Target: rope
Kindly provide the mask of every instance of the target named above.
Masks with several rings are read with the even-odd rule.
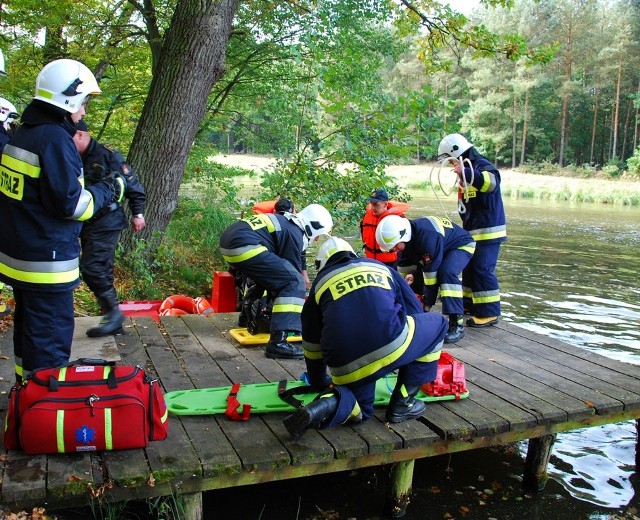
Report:
[[[444,207],[440,199],[436,186],[439,187],[439,190],[446,198],[453,194],[454,190],[461,189],[464,197],[458,202],[458,213],[463,214],[467,211],[462,201],[468,202],[469,198],[469,186],[474,182],[474,171],[470,159],[460,157],[456,159],[452,157],[446,157],[434,165],[431,170],[429,176],[429,181],[437,201],[444,215],[449,219],[449,214]],[[453,184],[449,189],[445,189],[442,182],[442,172],[444,167],[457,162],[463,173],[467,166],[471,172],[471,180],[467,182],[465,175],[457,175]],[[437,167],[437,183],[433,182],[433,176]],[[453,171],[451,170],[447,168],[448,171]]]

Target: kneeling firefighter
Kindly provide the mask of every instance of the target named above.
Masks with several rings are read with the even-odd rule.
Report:
[[[306,288],[302,272],[302,254],[310,242],[316,240],[321,234],[329,234],[333,226],[333,220],[328,210],[319,204],[311,204],[296,214],[286,212],[279,214],[270,213],[253,215],[232,224],[222,233],[220,240],[220,249],[224,259],[235,269],[268,291],[274,299],[270,327],[270,338],[265,351],[266,356],[270,358],[302,359],[303,355],[302,348],[287,341],[289,334],[296,335],[300,334],[301,324],[300,314],[305,300]]]
[[[317,259],[318,273],[302,312],[302,328],[303,346],[309,381],[312,386],[322,390],[317,399],[285,418],[284,425],[294,439],[298,438],[308,429],[323,429],[346,422],[357,423],[372,417],[376,381],[397,369],[398,377],[386,413],[386,420],[396,423],[422,416],[426,405],[415,398],[422,384],[436,380],[438,362],[447,328],[447,321],[439,314],[425,313],[407,282],[397,271],[375,260],[357,257],[350,245],[340,238],[330,237],[320,247]],[[327,366],[331,376],[329,381],[326,374]]]

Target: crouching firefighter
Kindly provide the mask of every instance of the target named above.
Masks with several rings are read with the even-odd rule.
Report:
[[[448,324],[443,316],[433,313],[425,313],[407,282],[397,271],[373,259],[358,258],[349,244],[340,238],[330,237],[320,247],[317,259],[318,273],[302,312],[302,338],[309,383],[321,391],[318,398],[284,419],[284,425],[293,438],[297,439],[308,429],[324,429],[342,423],[358,423],[373,416],[376,381],[398,369],[397,382],[386,411],[386,420],[396,423],[422,416],[427,405],[415,398],[422,384],[436,380],[438,362]],[[330,384],[327,383],[326,368],[330,371]]]
[[[265,351],[268,358],[303,359],[302,348],[287,341],[288,335],[299,335],[301,330],[301,313],[305,298],[306,288],[302,272],[302,252],[306,250],[309,243],[323,234],[329,234],[333,226],[333,220],[328,210],[319,204],[311,204],[296,214],[285,212],[281,214],[257,214],[231,224],[222,234],[220,240],[220,248],[223,258],[235,269],[265,289],[274,299],[271,313],[270,338]]]

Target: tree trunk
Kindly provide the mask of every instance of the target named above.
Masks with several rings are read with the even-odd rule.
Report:
[[[239,0],[220,0],[209,2],[201,2],[197,0],[179,0],[169,28],[165,36],[162,53],[155,70],[148,95],[128,155],[129,162],[138,174],[146,192],[148,203],[145,217],[147,225],[138,236],[149,244],[148,254],[153,255],[177,205],[179,189],[190,149],[199,125],[204,116],[207,100],[213,84],[223,75],[227,45]],[[127,230],[121,239],[126,251],[131,251],[135,244],[131,231]]]
[[[526,159],[526,146],[528,134],[528,111],[530,95],[530,91],[527,87],[525,94],[525,98],[523,114],[523,124],[521,150],[520,165],[524,164]]]
[[[589,164],[594,166],[595,143],[597,131],[597,125],[599,105],[599,90],[597,86],[595,87],[594,102],[593,120],[592,127],[591,150],[590,155],[590,160]]]
[[[620,100],[621,87],[622,75],[622,62],[619,63],[618,71],[617,88],[616,92],[615,109],[614,119],[612,128],[613,130],[613,135],[612,152],[610,158],[612,159],[617,157],[618,126],[619,122]]]
[[[512,140],[512,169],[517,166],[517,149],[516,151],[517,145],[517,97],[514,92],[513,105],[513,117]]]

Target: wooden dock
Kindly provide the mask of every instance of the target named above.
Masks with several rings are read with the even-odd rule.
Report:
[[[95,496],[113,502],[184,493],[196,519],[202,491],[288,479],[393,463],[407,481],[415,459],[532,439],[527,462],[532,475],[546,467],[545,450],[534,449],[559,432],[640,418],[640,371],[638,367],[603,357],[504,322],[490,329],[467,329],[465,338],[457,344],[444,349],[465,363],[469,397],[463,400],[429,403],[424,418],[393,425],[384,423],[384,408],[373,419],[356,426],[341,426],[321,432],[309,431],[297,443],[290,439],[282,423],[283,413],[255,415],[245,422],[234,422],[223,416],[170,417],[169,439],[153,443],[146,449],[106,452],[29,456],[18,450],[4,451],[0,461],[1,476],[0,503],[15,510],[45,505],[49,509],[87,505]],[[165,391],[299,378],[304,369],[304,361],[267,360],[261,347],[240,347],[227,333],[235,325],[237,313],[162,318],[159,324],[149,318],[132,318],[126,325],[126,335],[116,337],[117,350],[124,364],[138,364],[158,376]],[[13,378],[11,330],[0,337],[0,412],[3,419]],[[76,327],[82,333],[88,325],[79,318]]]

